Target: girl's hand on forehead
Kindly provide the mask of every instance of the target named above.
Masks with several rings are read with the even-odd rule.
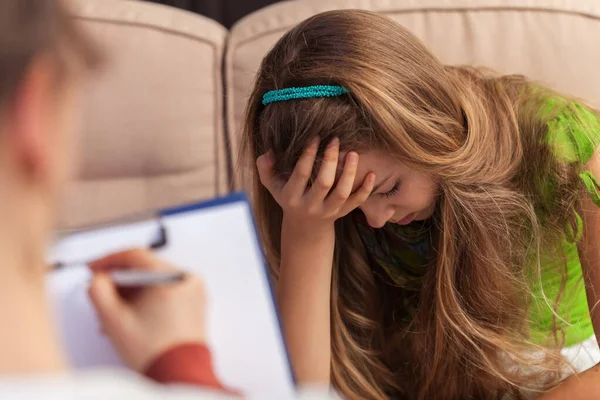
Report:
[[[309,188],[309,184],[316,159],[319,146],[318,136],[307,147],[299,159],[290,177],[287,182],[276,175],[274,171],[274,159],[271,151],[259,157],[257,163],[260,180],[283,209],[285,218],[290,218],[300,223],[332,222],[346,215],[366,201],[374,188],[375,176],[372,172],[366,175],[361,185],[356,191],[352,191],[357,171],[359,157],[358,153],[351,151],[347,153],[343,162],[343,168],[336,184],[336,173],[340,162],[339,139],[335,138],[330,142],[326,149],[316,178]]]

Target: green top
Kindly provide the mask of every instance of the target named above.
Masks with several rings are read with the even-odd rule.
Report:
[[[532,339],[542,344],[553,328],[553,313],[551,307],[561,287],[562,277],[560,268],[564,268],[566,263],[566,286],[557,310],[557,324],[565,330],[565,346],[576,344],[592,336],[594,332],[589,313],[577,244],[579,237],[564,237],[562,245],[565,259],[557,259],[549,256],[541,259],[541,279],[533,283],[532,290],[534,296],[530,317],[532,324]],[[556,157],[568,163],[578,163],[584,167],[588,162],[600,143],[600,121],[594,113],[579,104],[566,102],[562,99],[549,99],[541,112],[550,112],[559,106],[559,113],[549,121],[546,142]],[[594,203],[600,207],[599,184],[590,171],[585,170],[579,175]],[[578,233],[582,233],[583,223],[578,215]]]
[[[530,314],[532,340],[542,344],[553,330],[553,314],[552,307],[560,288],[562,280],[561,268],[566,259],[567,275],[566,287],[557,310],[557,324],[565,330],[565,346],[576,344],[592,336],[594,332],[589,313],[577,245],[578,238],[568,238],[563,238],[564,259],[558,260],[548,255],[541,260],[541,280],[534,279],[531,287],[533,298]],[[402,289],[405,295],[403,311],[408,319],[413,300],[419,289],[421,279],[425,272],[426,262],[431,246],[429,222],[416,222],[406,226],[402,226],[389,223],[381,229],[370,228],[362,214],[356,212],[355,217],[360,236],[372,261],[384,270],[395,285]],[[555,112],[553,117],[548,121],[548,130],[545,141],[556,157],[570,163],[578,163],[585,166],[600,143],[600,121],[593,112],[578,104],[556,97],[547,101],[542,110],[542,116]],[[595,204],[600,206],[600,185],[589,171],[583,171],[580,177]],[[578,233],[582,231],[582,221],[578,215],[579,227]],[[551,183],[547,183],[548,193],[551,193]]]

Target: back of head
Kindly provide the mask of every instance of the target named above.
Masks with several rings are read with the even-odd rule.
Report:
[[[350,217],[343,218],[336,225],[337,240],[332,293],[332,375],[335,385],[351,398],[382,398],[393,395],[423,398],[463,398],[474,396],[493,398],[507,391],[515,391],[528,383],[520,368],[531,360],[522,355],[528,346],[523,339],[527,326],[522,300],[526,291],[523,263],[538,225],[529,194],[516,183],[528,173],[523,164],[523,154],[539,145],[542,125],[533,123],[537,137],[524,138],[519,134],[518,98],[525,93],[527,82],[520,77],[494,78],[474,70],[444,67],[411,33],[388,18],[365,11],[342,10],[323,13],[306,20],[288,32],[263,59],[248,105],[240,161],[253,172],[255,159],[271,149],[274,155],[276,173],[288,178],[305,146],[316,136],[321,137],[320,155],[331,138],[339,137],[341,151],[381,151],[414,168],[430,173],[440,182],[440,193],[434,218],[436,255],[427,271],[417,305],[418,311],[410,326],[401,326],[389,318],[395,305],[369,267],[366,253]],[[273,275],[278,278],[282,210],[254,174],[244,182],[251,184],[260,229]],[[314,85],[340,85],[349,93],[335,97],[300,99],[262,105],[261,98],[269,90]],[[505,360],[517,363],[512,373],[507,370]]]
[[[48,230],[53,219],[53,207],[73,163],[71,132],[75,130],[78,86],[82,73],[97,66],[101,60],[100,52],[92,41],[76,25],[75,19],[68,14],[67,4],[60,0],[1,0],[0,5],[0,182],[0,212],[4,221],[0,236],[20,239],[19,230],[26,226],[31,243],[2,243],[6,247],[19,252],[17,247],[24,246],[37,256],[37,249],[41,250],[44,243],[36,243],[33,238],[43,237],[33,232]]]
[[[74,19],[69,17],[65,2],[61,0],[1,0],[0,5],[0,106],[10,99],[16,88],[22,80],[35,58],[41,56],[50,56],[55,64],[57,83],[76,68],[96,66],[100,61],[100,54],[92,43],[75,25]]]
[[[448,136],[438,140],[439,153],[455,147],[462,136],[462,117],[460,107],[451,94],[450,80],[445,78],[444,67],[410,33],[383,16],[363,11],[334,12],[320,14],[305,21],[286,34],[263,60],[249,105],[247,122],[255,125],[251,127],[257,134],[254,141],[257,153],[270,148],[277,154],[277,169],[284,174],[290,173],[301,151],[315,135],[320,136],[324,145],[333,137],[340,137],[341,152],[348,149],[380,148],[392,151],[393,155],[404,158],[416,152],[415,159],[422,160],[429,136],[416,133],[444,130]],[[341,85],[350,92],[349,96],[275,103],[263,108],[259,98],[268,90],[309,85]],[[390,134],[399,130],[415,133],[408,135]]]

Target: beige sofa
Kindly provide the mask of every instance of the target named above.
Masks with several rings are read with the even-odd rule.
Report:
[[[388,15],[414,32],[446,63],[485,65],[507,73],[521,73],[600,106],[600,79],[596,78],[600,57],[600,0],[288,0],[269,7],[244,18],[229,32],[217,23],[197,15],[159,5],[126,0],[76,0],[76,17],[101,40],[111,58],[109,66],[92,81],[85,106],[82,146],[83,156],[77,179],[65,201],[62,227],[74,228],[151,212],[156,209],[225,194],[230,190],[232,160],[236,158],[238,130],[254,74],[263,55],[286,30],[313,14],[330,9],[357,8],[372,10]]]

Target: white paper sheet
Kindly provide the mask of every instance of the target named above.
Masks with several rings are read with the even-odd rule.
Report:
[[[180,268],[199,274],[204,281],[207,292],[207,341],[213,353],[215,370],[220,379],[229,387],[242,392],[246,398],[267,399],[292,399],[294,386],[265,267],[256,236],[249,207],[246,201],[236,201],[168,216],[162,219],[168,238],[168,245],[156,253]],[[119,358],[108,341],[102,334],[87,294],[90,275],[85,266],[66,268],[51,274],[48,279],[48,289],[56,318],[60,324],[63,343],[73,365],[77,368],[113,365],[120,365]],[[125,249],[147,245],[157,236],[158,224],[156,220],[75,234],[57,244],[50,252],[50,262],[82,262]]]

